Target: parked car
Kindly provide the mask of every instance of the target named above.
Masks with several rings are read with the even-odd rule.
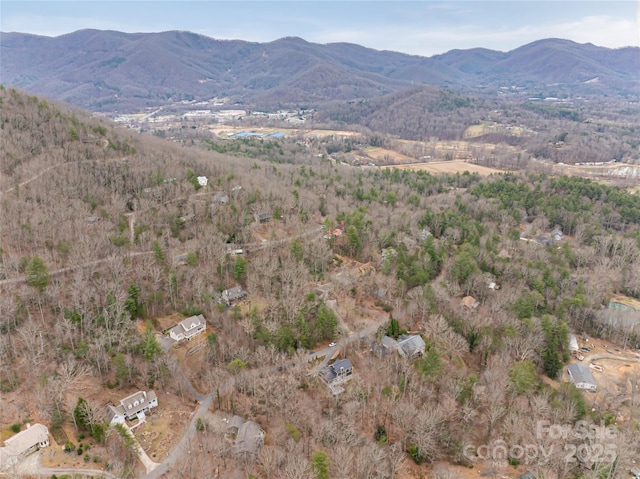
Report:
[[[586,347],[582,347],[581,350],[584,352],[590,352],[590,348]]]
[[[330,348],[334,347],[338,344],[335,342],[331,342],[329,345]]]

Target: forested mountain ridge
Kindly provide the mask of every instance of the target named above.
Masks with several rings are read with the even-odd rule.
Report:
[[[313,44],[299,38],[284,38],[268,43],[217,40],[192,33],[179,31],[131,34],[113,31],[82,30],[54,38],[17,33],[1,33],[0,50],[3,60],[0,69],[0,81],[94,110],[110,111],[155,106],[171,101],[228,97],[249,104],[269,105],[318,104],[324,101],[373,97],[419,83],[455,89],[520,85],[541,86],[551,83],[568,84],[572,89],[603,93],[626,90],[638,93],[639,48],[609,49],[557,39],[541,40],[505,53],[483,49],[457,50],[427,58],[386,51],[378,51],[347,43]]]
[[[29,421],[47,424],[57,445],[90,445],[90,457],[54,449],[73,466],[81,456],[87,467],[107,468],[119,478],[146,475],[127,439],[102,422],[104,405],[138,390],[155,389],[162,411],[153,411],[135,435],[148,449],[149,456],[169,470],[164,477],[202,478],[217,470],[225,477],[319,477],[381,478],[430,474],[441,479],[457,476],[464,465],[519,476],[523,467],[548,477],[623,478],[640,451],[640,440],[635,420],[640,413],[635,386],[639,374],[630,349],[640,346],[639,315],[605,308],[613,298],[640,298],[640,202],[628,192],[580,178],[552,177],[543,174],[437,175],[406,170],[352,167],[304,154],[297,165],[284,160],[307,147],[300,138],[252,139],[254,157],[228,156],[120,129],[107,121],[10,89],[1,88],[0,133],[9,153],[2,157],[0,256],[0,385],[4,397],[0,431]],[[609,366],[598,379],[599,394],[582,393],[564,379],[571,331],[619,349],[626,367]],[[584,437],[553,438],[537,433],[539,423],[575,426],[579,420],[616,426],[606,445],[616,456],[566,462],[567,449],[584,446]],[[313,372],[305,351],[322,349],[330,341],[338,341],[338,355],[351,360],[355,374],[336,397]],[[269,436],[256,454],[238,455],[223,420],[236,415],[258,422]],[[203,313],[208,334],[179,348],[165,347],[163,332],[180,318]],[[416,361],[382,350],[382,335],[398,336],[405,330],[419,334],[426,342],[424,355]],[[478,447],[496,443],[550,450],[545,460],[498,456],[501,449]],[[220,303],[220,291],[237,285],[248,291],[247,301],[229,306]],[[189,441],[166,463],[183,432]],[[565,237],[550,237],[557,226]]]

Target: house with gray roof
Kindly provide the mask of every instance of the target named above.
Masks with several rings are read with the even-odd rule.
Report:
[[[569,377],[571,381],[578,389],[582,389],[591,391],[595,392],[597,389],[597,384],[593,376],[588,368],[580,364],[575,363],[568,366],[568,371]]]
[[[381,342],[384,352],[396,351],[398,347],[398,342],[393,338],[389,336],[384,336]]]
[[[268,223],[271,219],[271,214],[268,212],[260,212],[254,214],[254,219],[260,223]]]
[[[394,338],[385,335],[382,339],[382,348],[384,352],[388,352],[395,351],[402,356],[410,359],[414,359],[420,357],[425,354],[426,343],[420,335],[406,335],[404,334],[399,336],[398,340],[392,339]]]
[[[151,409],[158,406],[157,395],[152,389],[148,392],[144,391],[139,391],[121,400],[119,406],[108,405],[105,416],[106,420],[112,425],[122,423],[126,420],[132,420],[136,418],[140,419],[144,419],[146,413],[150,412]]]
[[[3,468],[8,468],[14,465],[22,458],[39,449],[49,446],[49,435],[48,428],[41,424],[35,424],[31,425],[27,424],[27,429],[19,432],[15,435],[9,438],[4,441],[4,447],[0,447],[0,471]]]
[[[173,261],[174,265],[178,266],[182,266],[187,264],[187,260],[189,259],[189,253],[183,253],[176,255],[173,257]]]
[[[353,371],[353,365],[349,359],[339,359],[330,365],[326,367],[324,372],[323,379],[328,383],[332,383],[336,381],[344,381],[348,379],[352,375]]]
[[[198,335],[206,331],[206,321],[202,314],[196,316],[192,316],[178,323],[169,330],[169,336],[176,341],[189,340]]]
[[[336,361],[320,369],[319,373],[320,377],[326,384],[333,395],[336,396],[344,392],[343,384],[350,380],[353,374],[353,364],[347,359],[337,359]]]
[[[227,427],[229,432],[235,435],[237,434],[240,428],[244,422],[244,420],[241,416],[235,415],[231,418],[231,419],[227,421]]]
[[[221,301],[228,305],[235,301],[242,299],[249,294],[244,290],[243,290],[241,286],[237,286],[232,288],[224,290],[221,294]]]
[[[240,454],[256,454],[258,450],[264,443],[265,433],[257,422],[251,421],[245,421],[241,416],[235,415],[227,421],[227,432],[233,436],[233,451]]]
[[[319,375],[321,378],[327,385],[334,395],[340,394],[345,391],[342,385],[352,378],[353,370],[353,365],[349,359],[340,359],[333,362],[332,364],[325,366],[319,370]]]
[[[420,335],[401,335],[398,339],[397,343],[397,347],[398,353],[402,356],[410,358],[415,358],[423,356],[425,352],[426,343]]]
[[[264,444],[265,433],[261,428],[259,424],[253,421],[246,421],[240,426],[236,435],[234,446],[235,452],[247,454],[256,454],[261,446]]]

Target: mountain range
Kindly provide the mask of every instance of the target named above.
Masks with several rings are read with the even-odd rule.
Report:
[[[0,82],[96,111],[122,111],[163,104],[172,101],[209,99],[215,97],[229,97],[239,103],[269,106],[300,104],[314,105],[330,100],[345,100],[373,97],[421,84],[469,91],[515,85],[525,85],[534,88],[560,84],[574,88],[609,93],[640,92],[640,47],[610,49],[558,39],[539,40],[508,52],[502,52],[485,49],[455,50],[428,58],[387,51],[380,51],[349,43],[314,44],[297,37],[289,37],[266,43],[220,40],[184,31],[171,31],[159,33],[127,33],[97,30],[81,30],[66,35],[51,37],[20,33],[0,33]]]

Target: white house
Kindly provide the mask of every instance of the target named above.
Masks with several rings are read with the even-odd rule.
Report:
[[[571,382],[579,389],[589,390],[594,392],[597,390],[597,386],[596,382],[588,368],[580,364],[572,364],[568,366],[568,371]]]
[[[106,420],[112,425],[122,423],[126,420],[131,420],[136,418],[143,419],[146,414],[153,408],[158,406],[157,394],[152,390],[147,393],[146,391],[139,391],[121,400],[119,406],[107,405],[106,416]]]
[[[208,178],[205,176],[201,176],[197,177],[198,184],[201,186],[207,186],[208,182]]]
[[[206,331],[206,321],[202,314],[197,316],[192,316],[182,321],[170,329],[169,332],[170,337],[176,341],[189,340],[197,335]]]
[[[5,446],[0,449],[0,469],[9,467],[17,463],[19,459],[41,448],[49,446],[49,435],[48,428],[41,424],[36,424],[32,425],[27,424],[27,429],[24,430],[4,441]]]

